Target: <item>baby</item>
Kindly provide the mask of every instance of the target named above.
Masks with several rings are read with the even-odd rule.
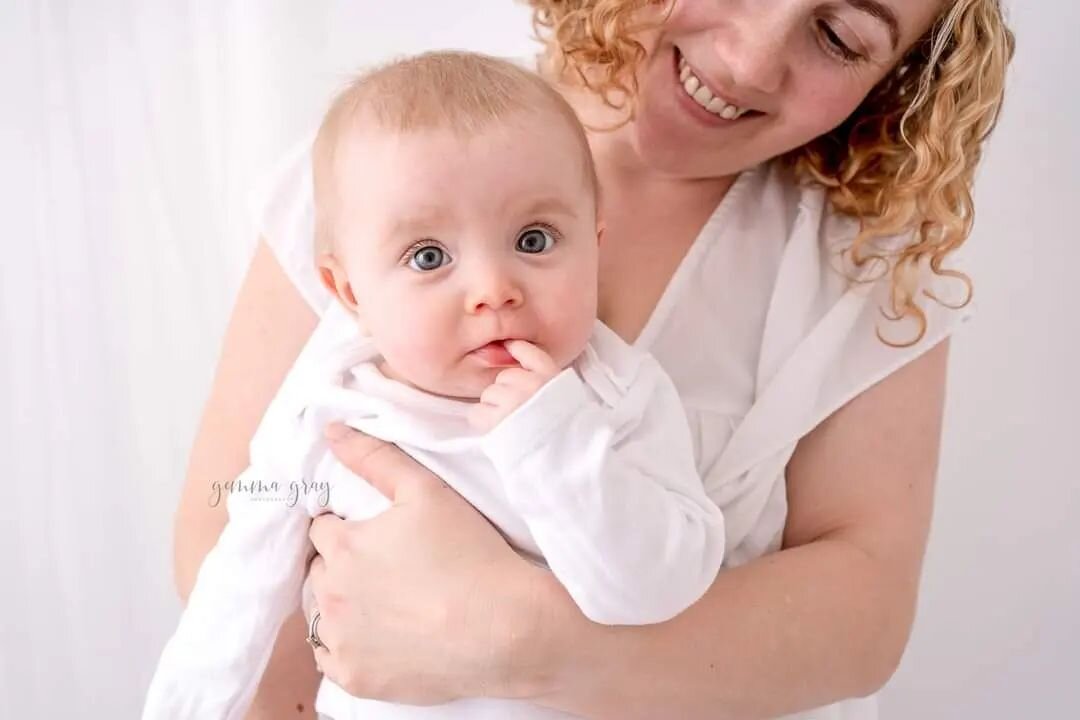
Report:
[[[162,653],[143,718],[243,718],[285,618],[300,605],[311,517],[324,511],[359,520],[386,510],[389,501],[334,460],[323,438],[323,428],[334,419],[397,445],[446,481],[489,519],[521,554],[548,566],[589,619],[606,624],[644,624],[668,620],[699,599],[719,571],[724,551],[724,518],[705,493],[695,466],[689,429],[674,386],[652,358],[629,345],[596,319],[599,225],[596,180],[586,137],[570,106],[538,76],[504,61],[466,53],[433,53],[390,64],[355,80],[333,103],[318,132],[313,151],[317,266],[337,302],[324,315],[262,419],[251,444],[250,463],[228,495],[229,523],[203,564],[178,628]],[[356,698],[324,678],[316,708],[332,718],[550,718],[567,716],[520,701],[472,698],[434,707],[416,707]]]

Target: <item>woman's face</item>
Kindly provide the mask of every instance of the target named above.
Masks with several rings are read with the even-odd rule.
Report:
[[[653,168],[680,177],[701,178],[729,175],[799,147],[835,128],[853,112],[879,80],[887,74],[915,41],[924,35],[945,4],[942,0],[676,0],[666,23],[643,38],[649,55],[638,71],[640,92],[635,122],[625,128],[641,159]]]

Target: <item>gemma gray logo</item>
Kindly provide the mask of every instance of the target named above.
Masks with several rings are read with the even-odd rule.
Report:
[[[328,482],[302,481],[290,481],[287,485],[276,481],[265,482],[261,480],[250,481],[240,478],[225,482],[212,482],[209,505],[215,508],[226,494],[242,493],[259,502],[280,502],[291,508],[308,495],[315,495],[318,507],[328,507],[330,487]]]

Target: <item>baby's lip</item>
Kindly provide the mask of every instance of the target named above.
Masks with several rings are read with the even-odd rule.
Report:
[[[505,344],[507,339],[493,340],[471,351],[469,355],[475,357],[490,367],[510,367],[519,365],[517,361],[506,348]]]

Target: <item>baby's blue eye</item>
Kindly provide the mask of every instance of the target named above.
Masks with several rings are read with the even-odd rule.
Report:
[[[535,227],[526,230],[518,236],[516,244],[516,249],[521,252],[532,254],[539,254],[549,250],[555,245],[555,239],[550,232],[542,228]]]
[[[411,268],[423,272],[434,270],[446,264],[449,260],[449,256],[441,248],[431,245],[421,247],[414,251],[409,259],[408,264]]]

